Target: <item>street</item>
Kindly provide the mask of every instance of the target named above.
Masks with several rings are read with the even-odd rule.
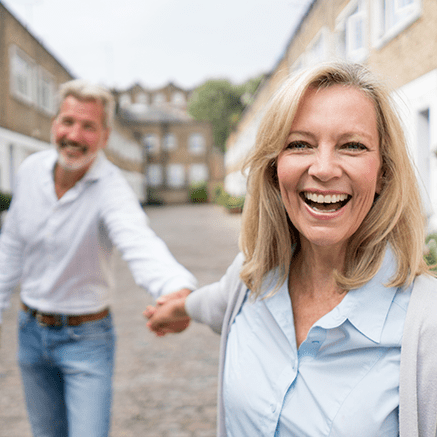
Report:
[[[126,264],[117,253],[115,258],[116,286],[112,307],[117,333],[117,352],[114,391],[112,437],[215,437],[217,377],[219,337],[207,327],[193,322],[184,333],[158,338],[147,330],[142,312],[148,304],[153,304],[153,299],[143,290],[136,286]],[[220,279],[238,252],[238,238],[241,216],[226,213],[222,208],[214,205],[179,205],[145,208],[153,229],[167,244],[175,257],[197,277],[201,286]],[[4,313],[0,354],[0,437],[31,437],[30,428],[27,420],[18,368],[16,362],[16,317],[19,305],[18,293],[13,294],[11,309]]]

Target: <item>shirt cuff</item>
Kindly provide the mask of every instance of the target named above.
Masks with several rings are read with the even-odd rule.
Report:
[[[192,279],[184,277],[185,278],[179,277],[180,278],[175,278],[165,283],[162,289],[161,295],[166,295],[179,290],[184,289],[195,290],[197,287],[197,280],[193,277]]]

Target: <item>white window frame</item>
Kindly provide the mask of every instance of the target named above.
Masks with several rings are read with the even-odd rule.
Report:
[[[297,58],[295,62],[293,62],[290,66],[290,73],[292,73],[300,70],[304,68],[306,64],[305,63],[305,58],[304,53]]]
[[[41,67],[38,67],[38,107],[48,114],[53,115],[55,114],[56,102],[56,86],[54,78],[51,74]],[[47,93],[46,98],[44,97],[44,93]]]
[[[150,187],[158,187],[162,185],[163,183],[163,170],[162,165],[158,164],[149,164],[147,167],[147,182]]]
[[[30,57],[26,53],[13,44],[10,49],[10,79],[11,93],[20,100],[30,105],[37,103],[37,67],[35,61]],[[27,91],[23,93],[23,91],[17,82],[20,78],[25,80]],[[26,64],[28,72],[17,71],[21,68],[17,64],[19,60]]]
[[[305,67],[309,67],[318,63],[328,60],[330,56],[331,46],[330,30],[325,26],[321,28],[321,29],[313,39],[307,47],[303,58]]]
[[[154,134],[146,134],[143,138],[143,143],[146,148],[147,153],[151,154],[155,154],[159,152],[159,139],[158,135]]]
[[[177,91],[172,94],[171,100],[174,105],[181,107],[185,106],[187,102],[185,96],[183,92]]]
[[[183,164],[169,164],[166,169],[166,175],[167,185],[172,188],[183,188],[185,185],[185,168]]]
[[[339,15],[336,20],[337,46],[338,50],[337,54],[341,57],[354,62],[364,62],[368,56],[367,31],[367,10],[368,6],[366,0],[352,0],[342,11]],[[356,39],[357,33],[357,26],[361,26],[362,40],[362,45],[358,47],[354,47],[354,39]]]
[[[125,108],[131,105],[132,104],[132,100],[130,94],[128,93],[124,93],[120,95],[119,100],[119,104],[121,108]]]
[[[196,155],[201,155],[205,153],[206,151],[206,141],[204,135],[200,133],[194,133],[189,136],[188,143],[188,149],[191,154]]]
[[[422,10],[422,0],[413,0],[408,4],[402,4],[402,0],[373,0],[372,8],[373,12],[373,27],[372,31],[373,37],[373,45],[378,49],[387,43],[408,27],[421,16]],[[386,11],[392,11],[391,15]],[[393,22],[389,22],[391,18]]]
[[[196,164],[191,164],[189,168],[189,183],[203,182],[207,182],[209,178],[209,173],[208,166],[204,163],[200,163]]]
[[[178,146],[177,138],[175,134],[171,133],[169,133],[164,136],[163,145],[164,150],[169,151],[176,150]]]

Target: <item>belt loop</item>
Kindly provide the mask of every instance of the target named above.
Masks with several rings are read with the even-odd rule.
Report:
[[[69,324],[69,316],[64,314],[60,314],[59,317],[60,320],[59,320],[63,327],[64,326],[68,326]]]
[[[43,322],[43,317],[41,313],[37,312],[35,312],[35,318],[38,323],[41,327],[45,327],[49,326],[47,324]]]

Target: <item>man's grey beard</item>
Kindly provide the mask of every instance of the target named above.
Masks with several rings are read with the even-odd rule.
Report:
[[[82,156],[79,160],[72,162],[68,160],[62,155],[60,146],[56,145],[57,150],[58,154],[58,158],[57,163],[64,169],[68,171],[75,171],[80,170],[92,163],[97,156],[98,150],[93,154],[88,153]]]

